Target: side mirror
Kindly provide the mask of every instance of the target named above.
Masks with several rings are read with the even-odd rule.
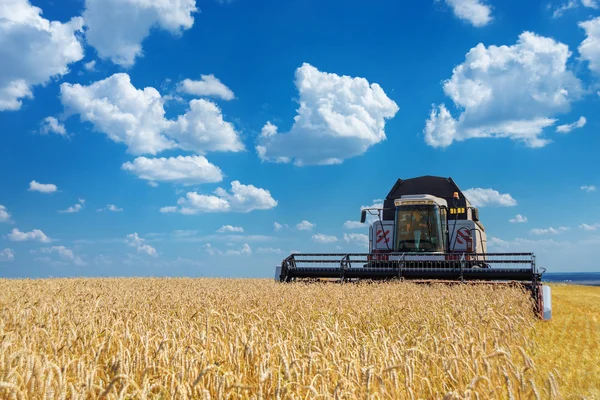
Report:
[[[360,222],[363,223],[365,222],[366,218],[366,210],[362,210],[361,213],[361,218]]]

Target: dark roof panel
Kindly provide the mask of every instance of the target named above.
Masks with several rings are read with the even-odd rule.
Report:
[[[450,207],[454,206],[453,193],[458,191],[459,199],[456,204],[457,207],[466,207],[466,203],[465,198],[462,192],[451,178],[449,178],[428,175],[404,180],[399,178],[388,194],[384,202],[384,208],[388,208],[392,209],[383,212],[383,219],[386,220],[394,219],[394,200],[404,195],[428,194],[445,199]],[[466,214],[458,216],[458,219],[466,219]]]

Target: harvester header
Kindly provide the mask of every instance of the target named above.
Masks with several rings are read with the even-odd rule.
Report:
[[[369,251],[365,253],[292,254],[284,259],[276,269],[276,281],[290,282],[302,279],[320,279],[333,278],[343,282],[365,279],[370,280],[407,279],[417,281],[447,281],[463,283],[487,283],[520,284],[530,291],[534,300],[536,313],[543,319],[551,318],[551,301],[550,288],[542,283],[542,273],[536,265],[534,253],[488,253],[485,226],[480,222],[478,209],[472,205],[452,179],[432,176],[424,176],[405,180],[398,179],[384,200],[383,208],[369,208],[361,210],[361,222],[365,223],[367,213],[378,216],[369,226]]]

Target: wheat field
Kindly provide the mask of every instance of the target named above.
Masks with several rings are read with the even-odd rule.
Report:
[[[282,284],[262,279],[121,278],[74,279],[0,280],[0,399],[298,399],[303,398],[443,399],[478,398],[482,399],[579,398],[599,396],[598,384],[589,380],[600,375],[596,355],[587,354],[590,361],[582,366],[569,356],[569,349],[555,350],[575,339],[566,333],[576,321],[566,315],[566,291],[575,288],[555,287],[554,318],[550,323],[536,320],[527,294],[515,287],[419,285],[403,282],[367,284],[300,283]],[[594,321],[577,325],[587,341],[575,345],[577,358],[586,354],[585,345],[599,351],[600,334],[598,322],[599,308],[592,309]],[[587,380],[576,375],[584,367]]]

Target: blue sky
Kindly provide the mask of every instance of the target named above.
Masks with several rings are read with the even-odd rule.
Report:
[[[568,0],[537,2],[478,0],[431,0],[416,2],[300,1],[88,0],[40,1],[10,0],[0,7],[0,169],[0,277],[153,275],[160,276],[272,276],[276,265],[291,251],[366,252],[368,225],[356,227],[361,208],[384,198],[397,179],[426,175],[451,176],[478,207],[487,232],[489,251],[533,251],[547,272],[600,270],[592,255],[600,242],[598,109],[600,102],[600,1]]]

